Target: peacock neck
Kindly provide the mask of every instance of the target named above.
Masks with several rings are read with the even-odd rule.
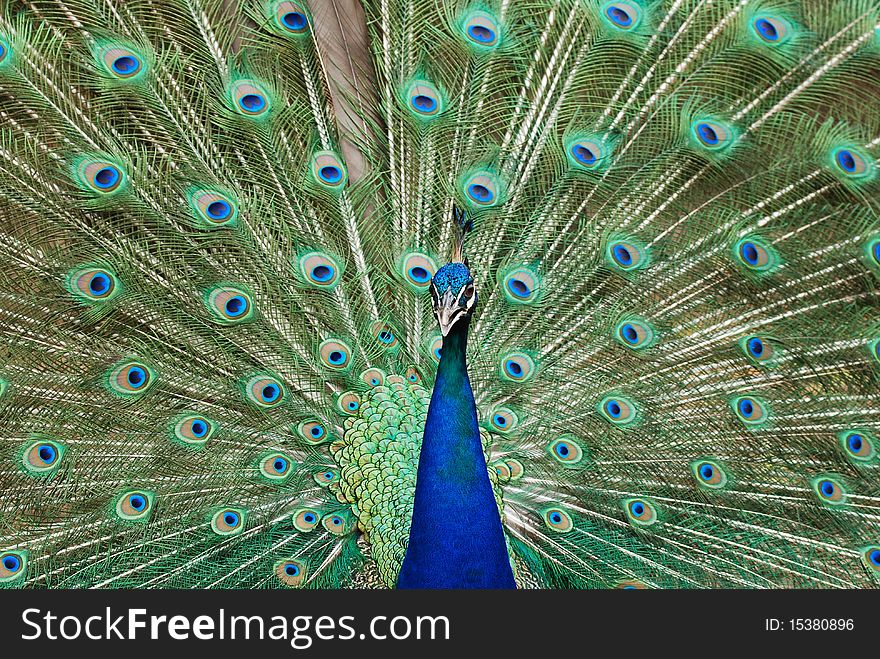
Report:
[[[463,320],[456,323],[444,339],[438,371],[429,407],[419,462],[409,543],[398,581],[398,588],[515,588],[514,582],[498,508],[489,478],[480,437],[475,403],[467,372],[466,357],[468,322]]]

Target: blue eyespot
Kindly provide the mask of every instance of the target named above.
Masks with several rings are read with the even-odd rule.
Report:
[[[224,522],[227,526],[231,528],[235,528],[240,523],[240,518],[238,514],[233,512],[226,512],[223,517]]]
[[[702,479],[706,481],[710,481],[713,477],[715,473],[715,468],[708,464],[701,465],[699,472]]]
[[[284,568],[285,574],[292,577],[298,576],[300,573],[300,568],[296,565],[291,563],[287,563]]]
[[[493,418],[495,425],[503,428],[507,426],[507,419],[503,415],[499,414],[495,414]]]
[[[630,509],[633,515],[637,517],[642,516],[645,511],[645,507],[643,503],[639,502],[632,502]]]
[[[359,407],[359,403],[356,401],[352,400],[347,403],[346,406],[348,410],[355,411],[360,408]]]
[[[522,366],[518,362],[511,360],[505,361],[505,368],[507,372],[511,377],[518,378],[522,376],[523,372]]]
[[[743,242],[740,248],[740,252],[744,261],[750,265],[754,266],[758,266],[759,255],[758,248],[754,243],[748,242]]]
[[[393,343],[394,339],[394,334],[387,330],[382,330],[378,335],[378,339],[384,344],[388,344]]]
[[[47,465],[53,464],[57,458],[57,450],[52,446],[48,444],[43,444],[38,447],[37,454],[40,460]]]
[[[0,62],[2,62],[5,58],[7,54],[7,50],[5,46],[1,43],[0,44]]]
[[[555,524],[559,524],[562,520],[563,519],[560,513],[556,512],[554,512],[549,515],[549,520]]]
[[[280,395],[280,388],[273,384],[268,385],[264,386],[261,392],[261,396],[264,402],[271,403],[278,399]]]
[[[247,311],[248,306],[247,302],[243,296],[237,295],[227,300],[225,307],[227,314],[231,317],[236,317]]]
[[[143,510],[146,506],[146,501],[144,497],[140,495],[131,495],[129,498],[129,504],[134,510],[139,512]]]
[[[696,128],[698,135],[701,141],[708,146],[716,146],[719,142],[719,138],[714,128],[709,123],[699,123]]]
[[[622,244],[615,244],[612,250],[612,254],[615,261],[621,266],[626,267],[632,265],[633,261],[632,255],[628,249]]]
[[[598,159],[594,152],[583,144],[577,143],[572,146],[571,151],[572,155],[577,161],[586,166],[594,165]]]
[[[775,26],[769,20],[762,18],[755,21],[754,26],[759,35],[769,41],[776,41],[778,38],[778,32]]]
[[[196,419],[191,422],[190,429],[193,435],[197,438],[201,438],[206,434],[208,430],[208,426],[206,422],[200,419]]]
[[[606,412],[613,418],[620,418],[622,411],[620,404],[615,400],[609,400],[605,406]]]
[[[568,446],[564,443],[560,443],[556,446],[555,450],[558,455],[563,458],[568,457],[571,452]]]
[[[428,281],[431,276],[429,272],[424,268],[420,266],[415,266],[409,269],[409,275],[412,280],[419,283],[423,283]]]
[[[624,340],[631,344],[637,344],[639,339],[638,333],[635,327],[629,323],[625,323],[621,328],[620,333]]]
[[[302,13],[296,12],[288,12],[282,16],[282,21],[286,27],[295,32],[301,32],[307,27],[307,19]]]
[[[120,171],[114,166],[108,165],[98,170],[93,179],[94,185],[98,188],[103,190],[112,188],[119,182],[121,175]]]
[[[20,559],[16,556],[11,554],[7,554],[3,559],[3,566],[8,572],[13,573],[18,572],[21,567],[21,563]]]
[[[493,194],[488,188],[480,184],[473,184],[468,187],[468,191],[471,197],[477,201],[483,203],[489,203],[493,198]]]
[[[107,275],[101,272],[98,272],[92,276],[89,282],[89,291],[96,296],[102,296],[110,289],[111,281]]]
[[[318,425],[314,425],[310,430],[311,436],[317,439],[322,437],[325,432],[322,426]]]
[[[145,370],[139,366],[135,366],[130,368],[127,375],[127,380],[130,386],[134,389],[140,388],[146,381],[147,376]]]
[[[207,205],[206,210],[207,215],[213,220],[222,220],[228,217],[232,210],[230,204],[222,200],[217,200]]]
[[[763,341],[760,338],[754,337],[749,340],[747,344],[749,352],[752,356],[756,358],[760,358],[764,353],[765,349]]]
[[[306,513],[303,517],[304,521],[311,524],[315,522],[316,518],[314,514],[310,513]]]
[[[334,526],[341,526],[343,523],[343,519],[337,516],[333,516],[330,520],[330,523]]]
[[[746,417],[750,417],[754,412],[754,406],[753,402],[749,399],[742,399],[739,403],[739,410],[742,415]]]
[[[480,25],[471,25],[467,31],[469,38],[482,44],[491,44],[495,39],[495,33],[487,27]]]
[[[856,164],[856,160],[851,151],[844,149],[842,149],[836,152],[836,162],[846,173],[855,173],[857,167]]]
[[[140,68],[140,62],[133,55],[127,55],[116,58],[112,65],[113,70],[121,75],[128,75]]]
[[[860,452],[864,444],[862,436],[857,434],[853,434],[848,437],[848,445],[850,449],[854,454]]]
[[[342,177],[342,173],[340,169],[332,165],[323,166],[319,171],[319,175],[322,180],[328,183],[333,184],[339,182]]]
[[[344,352],[338,350],[329,352],[328,361],[332,364],[336,365],[343,364],[346,360],[346,356]]]
[[[880,567],[880,550],[875,549],[869,553],[869,559],[874,566]]]
[[[531,290],[527,284],[520,279],[513,279],[513,278],[508,281],[508,288],[513,295],[520,298],[527,298],[531,295]]]
[[[422,94],[417,94],[412,97],[411,101],[413,108],[422,113],[430,113],[436,110],[437,106],[437,100],[429,96]]]
[[[333,278],[335,273],[333,268],[325,264],[316,266],[311,272],[311,275],[314,280],[318,282],[326,282]]]
[[[631,26],[633,22],[632,17],[623,9],[617,6],[611,5],[606,10],[606,14],[611,21],[620,27],[627,28]]]
[[[821,482],[819,486],[821,491],[824,496],[829,497],[833,495],[835,491],[834,484],[830,481],[825,480]]]
[[[880,241],[878,241],[873,244],[872,252],[874,260],[880,265]]]
[[[266,101],[264,97],[259,94],[253,93],[249,93],[244,95],[239,99],[239,103],[242,109],[249,113],[259,113],[266,105]]]

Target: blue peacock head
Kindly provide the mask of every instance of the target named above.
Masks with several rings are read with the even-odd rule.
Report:
[[[433,304],[433,310],[439,324],[443,337],[447,336],[455,324],[463,319],[469,319],[475,309],[477,298],[474,281],[466,262],[453,261],[440,268],[433,277],[430,288]]]

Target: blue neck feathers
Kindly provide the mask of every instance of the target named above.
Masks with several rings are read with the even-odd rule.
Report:
[[[420,456],[409,543],[397,584],[398,588],[515,588],[497,505],[488,475],[480,438],[475,403],[466,368],[467,318],[454,325],[444,339],[438,371],[429,407]]]

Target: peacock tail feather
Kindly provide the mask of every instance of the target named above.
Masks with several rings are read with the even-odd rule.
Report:
[[[276,588],[394,586],[407,549],[422,436],[444,338],[432,316],[431,281],[468,229],[464,249],[480,298],[469,329],[468,362],[487,466],[519,587],[659,588],[876,587],[880,584],[880,317],[877,313],[880,270],[880,3],[876,0],[379,0],[319,2],[172,0],[9,0],[0,8],[0,587]]]

